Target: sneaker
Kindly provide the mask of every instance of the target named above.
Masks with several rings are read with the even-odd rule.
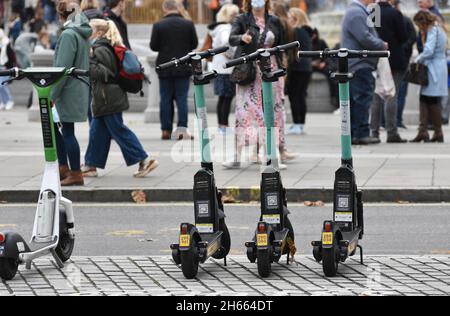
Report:
[[[282,171],[283,170],[287,170],[287,165],[282,163],[279,163],[278,168],[278,170]]]
[[[231,161],[229,162],[225,162],[221,165],[226,169],[231,170],[237,169],[241,169],[241,163],[237,161]]]
[[[136,178],[142,178],[149,174],[149,173],[155,169],[159,166],[159,162],[157,160],[151,159],[153,160],[146,159],[139,164],[139,168],[137,172],[135,172],[133,176]]]
[[[403,129],[408,129],[406,125],[404,123],[400,123],[400,125],[399,123],[397,127]]]
[[[398,134],[393,134],[395,135],[388,136],[387,141],[387,143],[406,143],[407,141],[407,140],[400,138],[402,137]]]
[[[81,167],[81,171],[83,175],[83,177],[98,177],[98,173],[96,167],[92,167],[84,165]]]
[[[5,104],[4,103],[0,103],[0,111],[3,111],[5,108]]]
[[[381,140],[379,138],[375,137],[369,137],[371,136],[367,137],[352,140],[352,144],[355,145],[370,145],[377,144],[381,143]]]
[[[296,155],[285,150],[285,151],[280,154],[280,158],[282,163],[285,163],[294,160],[296,157]]]
[[[14,102],[12,101],[8,101],[6,104],[5,108],[7,111],[12,110],[14,106]]]
[[[336,109],[333,113],[333,115],[340,115],[341,111],[339,107],[338,109]]]
[[[287,132],[287,135],[302,135],[304,133],[303,126],[303,125],[298,124],[294,124]]]
[[[172,139],[177,140],[194,140],[194,138],[188,129],[184,127],[179,127],[172,135]]]

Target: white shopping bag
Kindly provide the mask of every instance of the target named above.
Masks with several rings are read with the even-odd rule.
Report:
[[[396,96],[396,92],[395,84],[394,82],[391,69],[388,58],[380,58],[378,65],[376,83],[375,93],[385,100],[388,100]]]

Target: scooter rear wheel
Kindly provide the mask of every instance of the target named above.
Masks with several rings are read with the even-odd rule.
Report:
[[[322,261],[323,269],[325,276],[330,277],[335,277],[337,273],[338,269],[339,261],[338,257],[337,242],[335,238],[334,245],[332,248],[322,248]]]
[[[215,253],[215,254],[211,256],[215,259],[222,259],[226,257],[229,253],[231,248],[231,239],[229,231],[226,224],[224,220],[223,219],[219,221],[219,230],[223,232],[221,239],[221,245],[222,251],[219,251]]]
[[[180,251],[181,266],[183,274],[184,275],[186,279],[191,279],[195,278],[198,272],[199,260],[198,255],[198,251],[197,242],[193,239],[192,238],[191,246],[189,250],[190,251]]]
[[[17,259],[11,258],[0,258],[0,275],[1,279],[8,281],[8,280],[12,280],[15,276],[17,272],[19,263]]]
[[[65,212],[60,212],[60,224],[59,239],[57,247],[56,246],[55,251],[58,256],[61,260],[63,262],[65,262],[69,260],[72,254],[74,248],[75,240],[75,239],[70,237],[67,224],[66,216]]]
[[[271,272],[271,250],[269,246],[269,249],[265,250],[257,250],[257,263],[258,273],[261,277],[265,278],[270,276]]]

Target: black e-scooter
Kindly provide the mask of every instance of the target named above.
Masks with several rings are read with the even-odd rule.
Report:
[[[229,47],[222,47],[202,52],[193,52],[179,59],[158,66],[157,71],[183,65],[191,65],[194,77],[194,89],[196,116],[199,126],[201,150],[202,167],[195,175],[193,193],[194,203],[195,225],[188,223],[182,223],[180,227],[179,244],[170,245],[174,262],[181,266],[184,276],[188,279],[195,278],[198,272],[199,263],[203,263],[210,257],[217,259],[223,259],[226,266],[226,259],[231,247],[231,241],[229,232],[225,222],[225,215],[222,200],[222,193],[216,188],[213,166],[210,149],[210,140],[208,132],[207,115],[204,93],[204,86],[218,76],[216,72],[203,73],[202,60],[227,51]]]
[[[280,54],[290,49],[295,49],[300,47],[299,42],[293,42],[288,44],[279,46],[269,49],[261,49],[251,54],[239,58],[226,63],[225,67],[231,67],[246,63],[251,63],[259,61],[259,65],[262,75],[263,104],[266,135],[267,165],[262,174],[261,187],[260,191],[261,197],[261,216],[253,240],[245,244],[247,248],[247,256],[251,263],[257,262],[258,272],[261,277],[268,277],[271,273],[271,263],[279,261],[282,255],[287,254],[287,263],[289,264],[290,249],[294,247],[294,232],[288,214],[286,191],[282,183],[280,172],[277,170],[278,164],[276,152],[277,145],[274,120],[274,108],[272,83],[277,81],[282,77],[286,75],[286,69],[272,70],[271,55]]]
[[[335,174],[334,191],[333,220],[324,221],[321,241],[312,241],[313,255],[317,262],[322,262],[324,274],[328,277],[334,277],[337,273],[339,262],[344,262],[350,256],[354,256],[358,247],[360,251],[360,262],[363,263],[363,251],[362,246],[358,244],[364,233],[363,204],[363,196],[362,191],[358,190],[353,165],[351,137],[350,96],[350,82],[353,77],[348,68],[348,60],[354,58],[386,58],[390,55],[389,51],[354,51],[343,48],[339,50],[311,51],[299,51],[299,57],[306,57],[328,59],[338,59],[338,72],[331,74],[331,78],[339,83],[340,108],[341,112],[341,138],[342,164]]]

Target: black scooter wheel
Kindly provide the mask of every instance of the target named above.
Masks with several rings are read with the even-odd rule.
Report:
[[[270,255],[271,257],[271,250],[269,246],[269,249],[265,250],[257,250],[257,263],[258,273],[261,277],[266,278],[270,276],[271,272],[271,260]]]
[[[335,277],[337,273],[338,269],[339,262],[338,255],[338,250],[336,245],[337,241],[335,239],[335,245],[331,248],[322,248],[322,261],[323,269],[325,276],[330,277]]]
[[[198,250],[197,243],[193,238],[189,251],[180,251],[181,266],[183,274],[184,275],[186,279],[191,279],[195,278],[198,272],[199,261],[198,256]]]
[[[60,224],[59,239],[57,247],[55,249],[56,253],[62,262],[65,262],[69,260],[72,254],[74,247],[75,239],[70,237],[67,224],[66,216],[65,212],[60,212]]]
[[[213,255],[211,256],[215,259],[222,259],[226,257],[229,253],[231,248],[231,239],[229,231],[226,224],[224,220],[223,219],[219,221],[219,230],[223,232],[221,239],[221,248],[222,250],[217,252]]]
[[[0,275],[1,279],[8,281],[8,280],[12,280],[15,276],[17,272],[19,263],[17,259],[11,258],[0,258]]]

